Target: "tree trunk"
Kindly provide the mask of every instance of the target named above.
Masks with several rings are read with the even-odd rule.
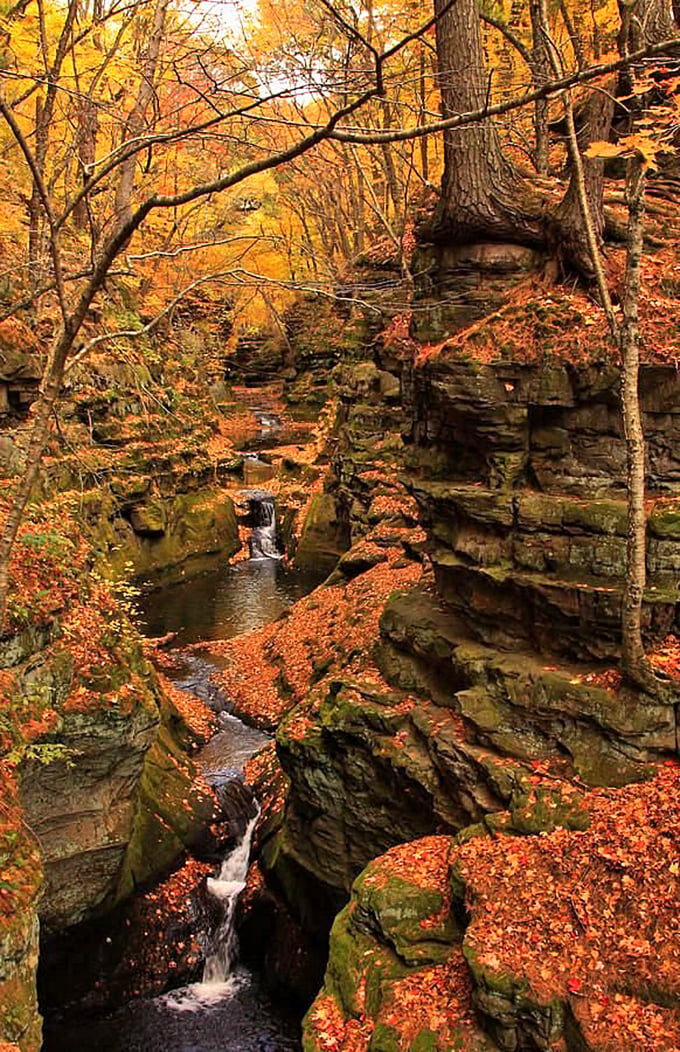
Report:
[[[579,197],[578,173],[572,156],[570,179],[567,190],[555,213],[556,231],[556,251],[563,269],[575,271],[589,282],[594,281],[595,275],[592,254],[587,239]],[[580,113],[581,128],[578,134],[578,147],[582,155],[590,143],[609,138],[614,109],[613,84],[607,86],[605,91],[593,91]],[[583,178],[588,206],[598,244],[598,250],[602,249],[604,229],[604,161],[582,156]]]
[[[57,44],[54,60],[50,67],[48,60],[43,7],[39,5],[39,21],[47,86],[43,97],[36,96],[35,111],[34,157],[41,180],[44,176],[49,142],[49,137],[62,67],[70,43],[78,5],[77,0],[69,0],[67,11]],[[38,186],[34,180],[28,207],[29,231],[29,270],[34,287],[39,285],[42,279],[43,221],[43,211]]]
[[[76,136],[76,146],[78,167],[85,187],[91,177],[92,169],[95,160],[98,129],[98,105],[93,95],[93,91],[98,74],[90,86],[88,94],[79,101],[78,110],[78,124]],[[77,202],[73,210],[73,222],[78,229],[85,230],[91,219],[88,200],[84,197]],[[92,17],[94,23],[99,23],[103,16],[103,0],[94,0]],[[101,52],[101,32],[98,27],[92,34],[93,47]],[[96,231],[93,231],[93,241],[96,240]]]
[[[31,282],[35,288],[41,283],[43,270],[42,259],[42,206],[38,188],[34,180],[28,204],[28,250],[29,272]],[[42,178],[44,174],[45,159],[47,143],[47,127],[42,119],[43,107],[41,97],[36,95],[35,106],[35,139],[36,143],[35,152],[36,165]]]
[[[154,95],[156,74],[169,0],[156,0],[154,9],[153,24],[143,63],[137,97],[135,104],[126,122],[123,134],[123,143],[137,139],[143,134],[146,124],[146,115]],[[131,204],[137,160],[137,155],[133,154],[122,162],[119,168],[119,179],[115,198],[116,228],[121,229],[128,221],[132,213]]]
[[[418,120],[421,125],[425,122],[427,107],[426,75],[425,56],[422,48],[419,55],[419,107]],[[422,135],[419,140],[422,176],[425,183],[429,182],[429,154],[428,150],[429,136]]]
[[[98,112],[96,103],[93,99],[85,98],[80,105],[78,114],[77,151],[78,170],[82,173],[83,186],[86,186],[91,174],[96,152],[96,146],[98,127]],[[75,226],[82,231],[88,228],[89,220],[88,198],[84,197],[76,203],[73,212],[73,221]]]
[[[393,209],[393,219],[392,226],[398,230],[403,224],[404,204],[403,190],[394,164],[393,147],[389,144],[382,144],[381,151],[386,182]],[[391,126],[392,120],[391,108],[385,100],[381,98],[380,105],[383,128],[387,129]],[[385,215],[389,218],[389,210],[386,203]]]
[[[539,203],[527,185],[504,156],[496,129],[489,120],[444,132],[444,169],[442,203],[432,233],[437,240],[451,239],[464,243],[476,240],[511,240],[516,243],[533,243],[542,240]],[[477,4],[476,0],[457,0],[447,9],[447,0],[435,0],[438,80],[441,92],[443,118],[483,107],[489,98],[490,82],[486,73]]]
[[[530,11],[533,41],[532,54],[532,70],[534,85],[538,88],[549,79],[550,67],[543,27],[548,24],[545,9],[545,0],[530,0]],[[548,100],[544,98],[536,101],[534,108],[535,149],[534,158],[536,169],[539,174],[547,174],[549,165]]]
[[[644,503],[645,489],[645,448],[639,400],[639,316],[640,276],[644,229],[644,168],[636,157],[629,162],[628,191],[629,220],[628,225],[628,246],[620,343],[622,361],[621,400],[627,459],[628,526],[627,535],[626,580],[622,606],[622,666],[627,678],[644,687],[649,679],[642,637],[641,622],[643,594],[646,582],[646,519]]]

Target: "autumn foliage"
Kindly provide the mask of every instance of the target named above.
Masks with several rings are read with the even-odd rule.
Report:
[[[416,582],[423,572],[420,563],[406,557],[397,542],[415,538],[414,529],[397,528],[395,536],[381,546],[369,537],[353,551],[357,558],[368,558],[370,568],[353,579],[326,584],[298,603],[280,620],[252,633],[211,645],[213,651],[228,659],[228,665],[214,677],[232,701],[236,712],[262,726],[275,727],[285,713],[303,699],[312,685],[332,671],[347,667],[354,660],[368,654],[378,637],[378,624],[387,596],[396,589]]]
[[[615,790],[593,790],[581,800],[590,817],[589,827],[580,833],[562,827],[544,835],[477,837],[461,845],[443,836],[394,847],[373,865],[362,884],[387,887],[394,877],[425,890],[440,890],[445,912],[456,899],[469,918],[460,944],[453,942],[447,963],[413,969],[408,978],[384,981],[380,1014],[361,998],[361,984],[370,974],[372,955],[381,955],[379,942],[357,962],[361,975],[356,1016],[348,1019],[328,992],[318,998],[306,1021],[318,1049],[357,1051],[368,1048],[376,1025],[390,1025],[399,1035],[399,1048],[407,1049],[422,1029],[436,1032],[442,1047],[487,1048],[478,1028],[485,1015],[511,1021],[520,1003],[526,1017],[531,1012],[551,1048],[562,1048],[564,1020],[571,1016],[586,1047],[611,1052],[632,1048],[645,1052],[677,1048],[680,1043],[680,1018],[676,1009],[680,980],[680,928],[678,924],[678,882],[680,859],[677,840],[680,767],[670,763],[652,781]],[[425,932],[434,920],[424,915],[419,922]]]

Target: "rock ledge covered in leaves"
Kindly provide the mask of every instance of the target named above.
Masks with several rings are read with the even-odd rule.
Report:
[[[541,834],[485,833],[478,826],[455,837],[430,837],[394,848],[368,866],[354,884],[351,901],[335,922],[324,988],[305,1019],[305,1052],[381,1050],[533,1049],[605,1052],[672,1052],[680,1047],[680,842],[680,766],[668,764],[651,781],[614,790],[594,790],[583,794],[569,786],[587,820],[583,829],[556,828]]]

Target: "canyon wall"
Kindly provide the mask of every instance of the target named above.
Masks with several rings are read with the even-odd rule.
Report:
[[[625,564],[625,456],[618,399],[618,372],[609,356],[562,360],[535,345],[522,355],[502,349],[480,355],[463,340],[420,348],[408,335],[396,340],[375,339],[363,360],[336,369],[338,407],[331,468],[325,488],[329,522],[342,525],[350,547],[322,591],[348,594],[397,556],[415,569],[406,586],[396,579],[390,595],[375,593],[377,631],[365,633],[358,657],[350,645],[321,662],[306,692],[283,695],[300,702],[283,721],[277,735],[277,751],[289,784],[279,831],[264,844],[260,861],[270,891],[293,922],[300,942],[318,955],[332,917],[362,869],[390,845],[431,834],[494,829],[494,816],[523,813],[535,778],[588,787],[620,786],[649,778],[678,753],[678,693],[670,683],[650,696],[621,682],[619,611]],[[664,662],[664,641],[677,630],[680,501],[674,436],[680,423],[680,383],[674,364],[651,360],[641,370],[641,397],[648,448],[648,580],[643,617],[646,644]],[[521,832],[554,829],[555,813],[567,828],[576,819],[556,801],[534,810]],[[270,952],[271,981],[295,986],[295,974],[285,953]],[[574,308],[573,327],[579,339],[591,322]],[[334,946],[329,967],[331,977],[347,949]],[[352,935],[351,961],[360,957],[361,940]],[[569,316],[565,304],[558,305],[559,324]],[[306,975],[296,993],[312,985]],[[389,908],[402,910],[397,896]]]

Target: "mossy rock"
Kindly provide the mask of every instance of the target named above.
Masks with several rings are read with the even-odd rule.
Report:
[[[349,538],[347,525],[339,519],[334,498],[331,494],[323,492],[313,497],[306,515],[294,559],[296,566],[302,569],[324,570],[331,571],[349,546]]]
[[[403,1045],[401,1034],[395,1027],[382,1023],[378,1023],[375,1027],[372,1034],[369,1046],[370,1052],[401,1052]]]
[[[193,784],[199,771],[183,750],[173,732],[170,711],[163,711],[163,719],[154,742],[146,755],[138,790],[138,802],[132,833],[119,879],[115,899],[120,901],[137,887],[166,873],[182,853],[193,844],[199,841],[215,813],[215,799]]]
[[[2,882],[3,912],[0,928],[0,1048],[17,1047],[23,1052],[37,1052],[41,1047],[41,1027],[36,986],[39,940],[38,904],[41,893],[43,874],[38,844],[25,823],[13,784],[5,780],[5,771],[0,776],[3,794],[3,826],[0,832],[0,849],[3,860]]]
[[[550,1048],[563,1037],[565,1021],[565,1003],[558,998],[541,1001],[533,993],[527,981],[522,977],[501,969],[488,966],[480,961],[478,951],[465,940],[463,944],[463,953],[473,976],[474,988],[473,998],[477,1007],[487,1019],[487,1027],[503,1048],[525,1047],[520,1041],[531,1041],[526,1047],[546,1049]]]
[[[15,924],[15,936],[12,947],[8,946],[6,937],[0,940],[0,1049],[17,1047],[23,1052],[39,1052],[42,1046],[41,1033],[42,1028],[38,1005],[36,982],[38,959],[38,941],[39,927],[37,914],[31,910],[27,910],[21,919],[19,929]]]
[[[368,865],[355,883],[353,892],[356,899],[354,925],[366,931],[375,931],[377,926],[386,940],[406,964],[441,963],[449,956],[452,942],[456,934],[456,926],[447,904],[444,891],[427,888],[381,871],[384,863],[379,859]],[[433,920],[431,925],[423,926],[429,919]]]
[[[152,481],[149,475],[134,475],[111,479],[110,484],[111,492],[116,498],[125,503],[141,501],[148,493],[151,487]]]
[[[608,499],[583,499],[526,491],[522,491],[516,496],[518,523],[521,528],[535,530],[580,530],[588,534],[592,533],[625,537],[627,526],[627,512],[625,502]]]
[[[584,831],[590,827],[590,814],[583,805],[582,794],[566,795],[559,786],[552,788],[539,786],[533,794],[524,794],[524,798],[517,801],[509,812],[501,812],[486,816],[484,825],[493,833],[505,832],[523,835],[531,835],[548,832],[561,828],[579,831]]]
[[[364,1008],[370,1016],[376,1016],[382,1002],[384,985],[410,974],[410,970],[390,948],[357,927],[357,911],[354,899],[338,916],[331,929],[329,959],[323,988],[335,997],[346,1016],[359,1015]]]
[[[680,500],[663,499],[656,502],[648,523],[650,532],[655,536],[663,539],[680,540]]]
[[[135,576],[157,580],[170,580],[200,572],[213,562],[217,554],[228,557],[240,548],[235,510],[231,496],[222,489],[209,487],[164,500],[158,499],[143,505],[131,517],[132,529],[123,518],[106,518],[101,515],[93,526],[91,537],[94,548],[105,557],[110,572],[117,577],[130,577],[130,566]]]

